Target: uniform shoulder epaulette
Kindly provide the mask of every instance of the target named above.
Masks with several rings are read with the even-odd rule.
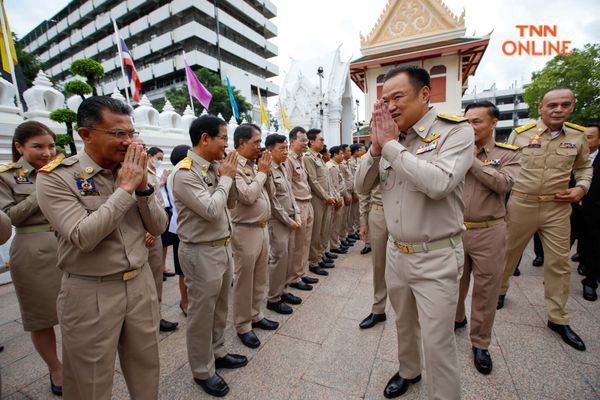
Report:
[[[14,162],[13,162],[0,166],[0,172],[3,172],[8,171],[12,169],[16,166],[16,163]]]
[[[515,128],[515,132],[518,134],[519,134],[528,130],[536,126],[538,124],[535,122],[531,122],[522,126]]]
[[[514,145],[506,144],[507,143],[496,142],[495,145],[496,147],[500,147],[500,148],[512,150],[514,151],[519,150],[519,147]]]
[[[193,161],[191,157],[186,157],[180,161],[178,170],[179,169],[184,170],[190,170],[192,165],[192,163]]]
[[[47,164],[41,168],[40,167],[39,172],[49,173],[51,172],[61,164],[65,160],[64,156],[60,157],[60,156],[55,159],[51,161]]]
[[[585,127],[580,125],[569,122],[564,122],[564,125],[570,128],[574,129],[578,131],[584,132],[585,128]]]
[[[466,118],[458,116],[447,114],[439,113],[441,114],[437,114],[437,117],[443,120],[452,122],[457,123],[466,122],[467,120]]]

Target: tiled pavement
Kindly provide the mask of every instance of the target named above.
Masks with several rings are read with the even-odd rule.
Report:
[[[305,300],[291,316],[281,316],[268,311],[265,316],[282,322],[277,332],[256,331],[263,344],[259,349],[251,350],[240,344],[230,323],[227,330],[227,345],[230,351],[247,355],[251,361],[244,369],[221,372],[231,388],[228,399],[381,399],[385,383],[397,370],[395,328],[393,322],[393,310],[389,309],[387,322],[367,331],[358,330],[358,322],[369,313],[372,293],[371,285],[370,256],[361,256],[358,252],[363,245],[359,242],[311,292],[294,292]],[[587,352],[579,352],[567,346],[545,326],[546,321],[543,299],[542,268],[531,267],[532,251],[529,247],[523,260],[520,277],[514,279],[505,308],[497,314],[491,351],[495,369],[490,376],[481,376],[473,367],[467,328],[457,333],[463,399],[600,399],[600,302],[590,303],[581,298],[580,278],[573,267],[571,297],[568,304],[573,328],[582,336],[588,347]],[[0,355],[3,399],[51,399],[48,373],[38,355],[34,352],[29,336],[22,331],[17,302],[12,285],[5,285],[0,288],[0,343],[6,348]],[[170,334],[161,334],[160,350],[161,364],[160,399],[198,399],[211,398],[193,383],[187,361],[185,342],[185,319],[179,310],[179,296],[176,278],[170,278],[165,284],[162,310],[164,318],[180,322],[180,329]],[[124,379],[117,364],[113,393],[115,399],[129,399]],[[404,399],[426,399],[425,381],[410,387]]]

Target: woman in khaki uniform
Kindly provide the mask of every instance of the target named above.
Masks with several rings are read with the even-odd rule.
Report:
[[[0,167],[0,209],[8,215],[16,229],[16,234],[10,249],[11,275],[20,307],[24,330],[30,332],[33,343],[37,351],[48,366],[50,373],[51,389],[54,394],[62,395],[62,365],[57,355],[54,325],[58,325],[56,301],[60,288],[62,273],[57,267],[57,241],[51,227],[38,206],[35,188],[36,171],[51,161],[56,156],[55,135],[43,124],[33,121],[23,123],[16,128],[12,144],[13,162]]]

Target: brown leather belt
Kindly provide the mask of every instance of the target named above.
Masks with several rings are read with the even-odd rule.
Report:
[[[225,238],[213,241],[203,242],[198,243],[198,244],[203,245],[210,246],[210,247],[227,246],[230,242],[231,241],[230,237],[226,237],[228,238]]]
[[[543,202],[548,202],[556,200],[555,199],[555,195],[553,194],[541,195],[535,195],[527,194],[513,190],[511,194],[512,195],[518,198],[519,198],[530,201]]]
[[[139,275],[142,269],[140,268],[104,276],[91,276],[75,274],[71,273],[67,273],[68,278],[75,278],[84,280],[88,280],[100,282],[107,281],[128,281],[133,279]]]
[[[492,220],[477,222],[464,222],[465,227],[469,230],[474,229],[478,229],[487,228],[493,226],[498,225],[505,222],[504,218],[499,218],[497,219]]]
[[[399,252],[408,254],[432,251],[446,248],[451,247],[455,247],[462,242],[462,236],[463,235],[459,234],[452,237],[429,242],[415,243],[411,243],[396,241],[390,236],[390,238],[393,242],[396,248]]]

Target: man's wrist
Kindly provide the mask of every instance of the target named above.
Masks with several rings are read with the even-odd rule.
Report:
[[[154,192],[154,188],[151,184],[147,184],[146,187],[146,189],[142,191],[140,191],[136,189],[135,194],[136,196],[141,197],[146,197],[152,195]]]

